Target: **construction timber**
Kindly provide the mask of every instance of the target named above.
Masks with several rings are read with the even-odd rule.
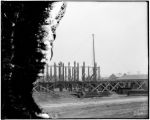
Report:
[[[35,83],[35,86],[33,90],[36,92],[46,92],[51,93],[56,91],[54,90],[59,90],[60,92],[64,91],[68,91],[73,94],[79,97],[89,97],[104,96],[108,96],[113,93],[130,95],[131,94],[140,94],[138,93],[144,94],[148,94],[148,78],[146,77],[135,79],[133,78],[129,79],[120,79],[122,78],[110,79],[110,78],[106,80],[102,79],[100,75],[100,68],[99,66],[98,68],[96,64],[94,67],[85,66],[85,62],[84,61],[82,66],[79,66],[79,63],[74,62],[74,66],[71,66],[69,62],[67,67],[66,65],[65,67],[64,63],[60,62],[58,65],[54,64],[54,66],[49,66],[47,65],[45,69],[46,71],[44,76]]]

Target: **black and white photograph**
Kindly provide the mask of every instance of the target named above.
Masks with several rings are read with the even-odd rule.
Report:
[[[48,0],[40,1],[11,1],[3,0],[1,3],[1,119],[87,119],[149,119],[149,43],[149,1],[104,1],[52,1]]]

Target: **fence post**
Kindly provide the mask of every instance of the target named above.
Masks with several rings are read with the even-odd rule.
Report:
[[[83,62],[82,71],[82,81],[85,81],[85,62]]]

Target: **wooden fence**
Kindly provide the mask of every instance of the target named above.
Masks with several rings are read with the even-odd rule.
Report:
[[[67,66],[62,62],[57,63],[59,64],[54,63],[54,65],[48,66],[50,65],[46,65],[44,72],[44,75],[42,81],[47,82],[65,81],[99,81],[100,79],[100,68],[99,66],[98,68],[96,63],[93,67],[87,66],[86,66],[84,61],[80,67],[79,63],[77,63],[76,60],[73,64],[73,66],[70,65],[70,63],[69,61]]]

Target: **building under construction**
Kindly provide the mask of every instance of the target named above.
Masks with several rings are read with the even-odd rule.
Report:
[[[44,76],[38,80],[36,84],[35,83],[34,91],[39,92],[50,92],[55,91],[58,87],[60,91],[66,90],[72,92],[79,97],[88,97],[103,96],[107,96],[114,92],[118,94],[148,94],[148,75],[125,75],[119,78],[111,77],[107,79],[102,79],[100,73],[100,66],[97,65],[95,58],[94,36],[94,34],[92,34],[93,42],[92,46],[93,45],[92,49],[93,53],[93,66],[86,66],[85,62],[81,65],[75,61],[73,66],[71,66],[69,62],[67,66],[65,64],[61,62],[57,64],[55,63],[51,66],[46,65],[45,72]]]

